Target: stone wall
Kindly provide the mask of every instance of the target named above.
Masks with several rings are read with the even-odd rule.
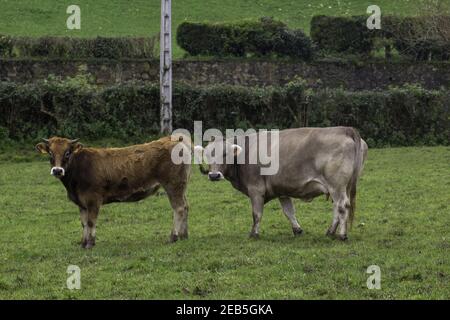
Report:
[[[418,83],[429,89],[443,87],[450,87],[450,63],[368,63],[362,64],[358,63],[316,62],[311,63],[266,61],[251,60],[195,61],[183,60],[174,62],[174,80],[194,85],[205,85],[221,83],[238,85],[253,86],[282,85],[290,81],[296,77],[300,77],[317,86],[326,87],[342,87],[349,90],[378,89],[383,89],[391,85],[399,85],[407,83]],[[114,61],[107,60],[0,60],[0,81],[7,81],[28,82],[47,78],[49,74],[61,76],[73,76],[79,73],[86,72],[94,76],[98,84],[108,84],[131,80],[159,81],[159,61],[131,60]]]

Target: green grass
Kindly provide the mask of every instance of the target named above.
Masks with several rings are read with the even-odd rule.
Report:
[[[4,34],[28,36],[42,36],[47,35],[93,37],[98,36],[146,36],[153,35],[159,32],[160,20],[160,0],[78,0],[76,3],[80,6],[82,23],[80,31],[71,31],[66,29],[66,8],[75,2],[66,0],[57,1],[53,0],[0,0],[0,34]],[[301,28],[308,32],[310,20],[313,15],[321,14],[332,15],[365,15],[368,6],[374,4],[371,0],[323,0],[319,1],[289,0],[173,0],[173,27],[175,32],[177,26],[185,20],[196,21],[233,21],[245,18],[258,18],[264,16],[272,16],[285,22],[291,27]],[[379,0],[375,3],[380,6],[383,14],[390,14],[413,15],[419,13],[418,5],[421,1],[409,0]],[[174,56],[178,58],[183,56],[183,51],[175,45]]]
[[[48,161],[18,162],[0,162],[0,299],[48,298],[53,299],[125,299],[146,298],[205,299],[226,298],[323,299],[327,298],[360,299],[450,299],[450,237],[448,232],[450,223],[450,147],[422,148],[370,149],[364,175],[359,184],[356,220],[347,243],[325,237],[325,231],[331,221],[331,204],[322,197],[310,203],[296,202],[297,216],[305,231],[301,237],[294,238],[277,201],[266,206],[261,227],[261,240],[247,239],[252,221],[248,199],[233,189],[228,182],[211,183],[195,169],[189,186],[190,218],[190,239],[173,244],[167,244],[172,221],[168,199],[164,196],[151,197],[139,203],[107,205],[102,208],[99,219],[97,246],[88,252],[79,247],[81,231],[77,208],[67,200],[62,184],[50,176]],[[66,269],[71,263],[81,267],[81,291],[66,290]],[[366,268],[371,265],[380,265],[382,274],[382,290],[368,290]]]

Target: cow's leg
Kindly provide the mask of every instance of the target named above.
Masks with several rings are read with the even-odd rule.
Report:
[[[188,218],[189,206],[185,195],[183,196],[184,202],[184,208],[185,208],[182,219],[179,233],[181,238],[184,239],[188,238]]]
[[[326,235],[329,236],[334,236],[336,232],[337,228],[339,224],[339,213],[338,209],[337,202],[333,201],[333,219],[331,224],[327,231]]]
[[[259,238],[259,227],[262,217],[264,204],[264,200],[262,196],[256,195],[252,196],[251,197],[252,210],[253,218],[253,226],[250,235],[251,238]]]
[[[82,248],[90,249],[95,245],[96,231],[96,224],[99,211],[99,206],[95,205],[91,205],[86,209],[80,209],[80,216],[83,229],[83,237],[81,243]]]
[[[345,190],[333,194],[333,221],[327,232],[327,235],[334,235],[339,225],[339,238],[342,240],[347,240],[347,223],[349,215],[350,202]]]
[[[339,217],[339,236],[341,240],[346,240],[348,239],[347,232],[347,228],[349,216],[349,212],[350,204],[348,197],[346,195],[345,200],[342,200],[338,207]]]
[[[336,192],[335,190],[329,190],[329,194],[331,197],[333,205],[333,219],[331,224],[326,233],[327,236],[334,236],[339,225],[339,214],[338,205],[340,194],[340,192]]]
[[[87,227],[88,221],[88,210],[80,207],[80,217],[82,229],[83,229],[81,241],[81,247],[84,248],[85,248],[86,243],[85,239],[89,238],[88,237],[88,231]]]
[[[294,235],[298,235],[302,234],[303,231],[300,226],[295,216],[295,208],[293,204],[292,199],[288,197],[280,197],[279,200],[281,204],[284,213],[290,222],[292,226],[292,228]]]
[[[169,187],[165,188],[169,198],[169,200],[173,210],[173,229],[170,237],[170,241],[173,242],[177,241],[179,239],[184,239],[188,238],[188,203],[185,196],[186,187],[181,188],[179,187]]]

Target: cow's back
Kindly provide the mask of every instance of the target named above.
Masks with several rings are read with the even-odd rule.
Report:
[[[320,194],[328,192],[323,185],[328,177],[334,175],[339,169],[339,174],[351,177],[353,170],[353,163],[355,143],[352,133],[354,129],[346,127],[334,127],[330,128],[300,128],[283,130],[279,132],[278,146],[279,152],[279,169],[275,175],[260,176],[260,165],[246,165],[243,169],[244,181],[251,184],[259,184],[258,188],[264,187],[266,191],[266,198],[270,199],[280,196],[287,196],[303,198],[309,200]],[[254,143],[249,148],[249,153],[255,153],[259,151]]]
[[[171,141],[170,137],[165,137],[158,140],[143,144],[120,148],[107,148],[103,149],[91,148],[85,148],[79,152],[74,160],[73,171],[77,172],[77,193],[95,193],[103,195],[105,203],[119,201],[138,201],[150,195],[156,191],[160,184],[177,179],[187,181],[190,164],[184,165],[175,165],[171,159],[171,151],[178,141]]]

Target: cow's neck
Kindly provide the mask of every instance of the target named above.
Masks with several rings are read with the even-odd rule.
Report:
[[[74,171],[73,161],[70,161],[68,165],[65,169],[65,174],[61,179],[61,181],[67,189],[69,188],[72,181],[74,176],[75,176],[73,171]]]
[[[69,191],[73,179],[73,175],[71,170],[66,169],[66,174],[60,179],[63,184],[69,193]]]
[[[227,168],[225,178],[230,181],[233,187],[242,192],[247,195],[247,189],[243,183],[242,184],[242,179],[240,169],[240,165],[236,163],[234,163],[227,166]]]
[[[66,170],[66,175],[60,179],[66,189],[69,199],[79,206],[82,206],[79,200],[78,196],[78,192],[77,188],[78,182],[76,178],[77,176],[76,169],[72,161],[69,165]]]

